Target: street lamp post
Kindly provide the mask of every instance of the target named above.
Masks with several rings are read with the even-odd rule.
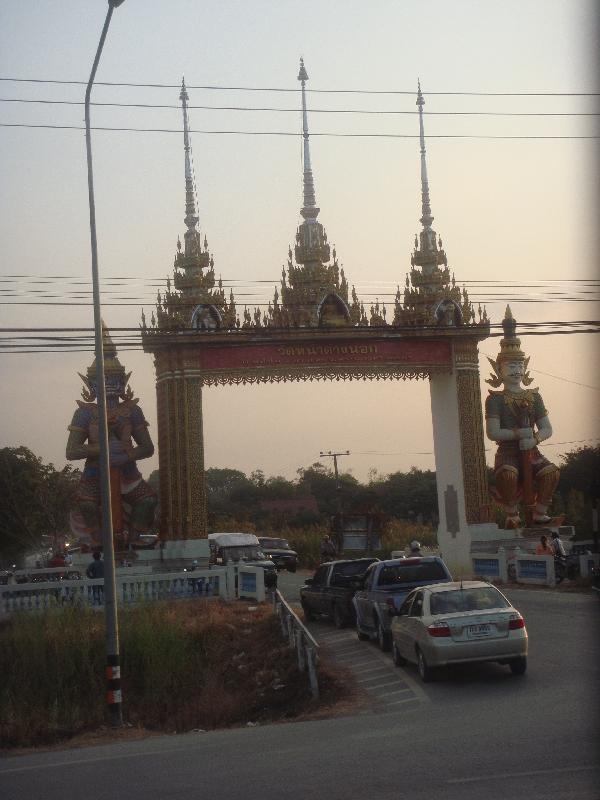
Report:
[[[112,517],[110,487],[109,457],[102,322],[100,296],[92,160],[90,121],[90,99],[92,87],[114,8],[122,4],[125,0],[108,0],[108,10],[85,93],[85,121],[91,244],[95,346],[99,431],[99,452],[102,534],[104,561],[104,594],[106,629],[106,655],[107,701],[110,725],[118,728],[122,723],[119,644]]]

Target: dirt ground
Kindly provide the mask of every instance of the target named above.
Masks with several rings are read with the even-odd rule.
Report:
[[[117,729],[103,725],[54,742],[35,747],[0,749],[0,755],[17,755],[36,751],[86,747],[118,741],[133,741],[150,737],[195,731],[199,733],[214,729],[274,724],[359,713],[370,708],[371,701],[357,685],[351,671],[332,663],[325,650],[320,650],[318,667],[319,699],[314,699],[310,691],[308,673],[298,671],[296,652],[282,635],[279,621],[269,604],[249,605],[247,601],[233,604],[222,604],[210,620],[212,645],[205,658],[205,670],[210,680],[199,680],[197,697],[190,697],[189,709],[175,709],[174,713],[159,723],[155,719],[145,724],[143,705],[128,706],[127,677],[123,675],[123,726]],[[192,613],[197,623],[197,605],[186,608],[182,604],[177,606],[176,613]]]

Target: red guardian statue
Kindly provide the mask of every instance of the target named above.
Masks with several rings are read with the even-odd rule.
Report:
[[[523,506],[526,525],[546,525],[552,521],[547,512],[559,479],[559,469],[540,453],[537,445],[552,436],[552,429],[547,411],[538,389],[525,388],[533,382],[528,372],[529,359],[520,348],[520,339],[515,336],[516,324],[508,305],[503,322],[504,335],[496,361],[488,359],[494,372],[486,382],[495,388],[503,385],[502,391],[490,391],[485,403],[486,431],[487,437],[497,443],[494,470],[495,485],[491,494],[506,514],[505,527],[514,529],[522,526],[519,505]]]
[[[117,358],[116,349],[107,329],[103,326],[103,341],[109,450],[111,496],[114,538],[116,550],[134,543],[140,535],[153,529],[157,504],[156,492],[143,480],[135,462],[153,456],[154,448],[144,415],[128,384],[129,376]],[[81,544],[96,547],[101,545],[101,517],[98,413],[96,359],[87,370],[87,378],[80,374],[85,386],[82,392],[83,402],[79,401],[70,425],[66,453],[68,460],[86,460],[77,492],[75,505],[70,516],[71,528]]]

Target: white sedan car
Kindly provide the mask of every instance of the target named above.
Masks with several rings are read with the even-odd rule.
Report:
[[[518,611],[500,591],[490,584],[480,581],[465,581],[432,585],[418,588],[409,594],[391,622],[393,658],[397,667],[403,665],[408,661],[416,663],[423,682],[432,681],[437,667],[458,663],[493,661],[509,665],[513,674],[522,675],[526,672],[528,640],[524,619]]]

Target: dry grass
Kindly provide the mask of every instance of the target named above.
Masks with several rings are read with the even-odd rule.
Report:
[[[129,725],[129,737],[142,731],[181,732],[326,715],[352,706],[357,693],[348,671],[329,667],[324,659],[319,668],[320,699],[312,699],[306,674],[298,672],[295,651],[282,639],[278,621],[268,605],[251,607],[246,603],[226,604],[219,602],[155,603],[121,612],[120,630],[124,717]],[[104,616],[84,609],[66,609],[41,614],[15,615],[0,627],[0,741],[5,748],[49,745],[77,737],[77,743],[87,743],[101,732],[105,721],[104,688]]]

